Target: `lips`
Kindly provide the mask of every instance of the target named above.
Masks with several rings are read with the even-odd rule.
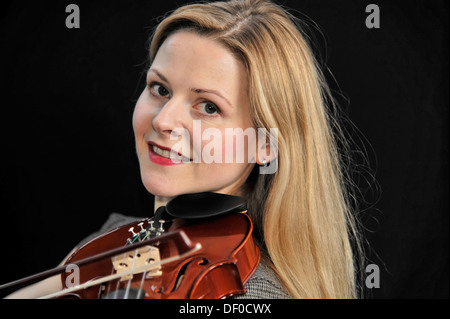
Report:
[[[154,163],[167,166],[170,165],[177,165],[186,163],[191,162],[190,158],[184,156],[180,153],[171,150],[170,148],[159,145],[153,142],[148,142],[150,159]]]

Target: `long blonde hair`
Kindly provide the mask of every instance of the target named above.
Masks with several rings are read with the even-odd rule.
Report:
[[[336,138],[339,128],[327,108],[327,101],[331,102],[329,91],[306,38],[301,32],[295,18],[280,6],[264,0],[233,0],[226,2],[217,2],[186,5],[174,11],[161,22],[155,30],[150,47],[150,62],[154,58],[162,42],[171,34],[182,29],[187,29],[214,40],[228,48],[244,65],[248,74],[250,107],[256,128],[278,128],[278,169],[274,175],[259,175],[256,170],[249,176],[245,195],[248,201],[249,213],[256,226],[255,236],[260,242],[268,261],[289,293],[294,298],[356,298],[354,260],[350,238],[357,238],[356,224],[350,210]]]

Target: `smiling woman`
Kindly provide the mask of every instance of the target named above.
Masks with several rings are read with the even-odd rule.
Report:
[[[201,129],[215,128],[220,132],[222,137],[227,139],[225,128],[244,128],[253,127],[250,114],[246,75],[244,67],[229,51],[216,42],[191,32],[179,31],[168,37],[161,46],[151,65],[147,78],[147,87],[142,93],[136,105],[133,121],[142,180],[148,191],[156,196],[156,201],[162,203],[161,197],[169,198],[180,194],[210,191],[241,195],[240,190],[254,166],[247,156],[244,162],[231,165],[224,160],[214,164],[203,155],[203,161],[171,161],[172,148],[184,131],[194,138],[194,121],[200,121],[202,125]],[[174,154],[186,158],[201,158],[206,141],[190,138],[183,141],[190,144],[180,148],[186,150],[184,154]],[[232,150],[222,149],[223,157]],[[217,138],[215,142],[223,142]],[[256,143],[255,139],[248,143]],[[240,145],[233,145],[240,149]]]
[[[151,173],[141,165],[144,181],[152,173],[155,180],[148,179],[148,187],[157,192],[165,190],[170,194],[172,182],[195,180],[195,186],[189,186],[189,190],[214,190],[243,196],[248,201],[249,213],[256,225],[256,237],[264,254],[263,264],[273,271],[291,297],[344,298],[356,296],[354,261],[349,237],[359,238],[348,200],[348,189],[343,180],[345,169],[342,165],[336,142],[346,143],[339,134],[338,123],[327,110],[326,101],[332,101],[327,87],[307,42],[295,24],[295,19],[280,7],[266,1],[233,1],[199,5],[192,5],[181,8],[163,20],[155,31],[150,50],[151,67],[167,73],[166,87],[168,96],[162,109],[152,120],[154,130],[168,134],[172,128],[180,127],[191,128],[192,120],[201,118],[205,125],[217,127],[266,128],[278,128],[276,157],[256,157],[256,164],[270,163],[279,165],[275,174],[262,175],[256,173],[255,166],[249,164],[226,167],[214,164],[196,167],[180,166],[190,172],[182,177],[172,172],[157,176],[158,172]],[[211,101],[221,110],[205,116],[204,104],[196,104],[209,97],[188,96],[190,86],[207,87],[212,86],[230,99],[233,108],[218,100]],[[263,147],[268,149],[272,141],[269,136]],[[255,296],[266,296],[260,285],[260,292]],[[198,152],[194,144],[191,151]]]
[[[358,296],[352,247],[359,247],[357,226],[349,204],[351,194],[344,178],[345,168],[341,159],[346,156],[337,144],[346,145],[334,115],[329,111],[333,100],[305,36],[296,24],[296,19],[280,6],[264,0],[233,0],[229,1],[186,5],[176,10],[160,22],[152,37],[146,85],[136,104],[133,117],[136,148],[142,181],[149,193],[155,196],[155,215],[181,195],[208,192],[238,196],[247,202],[247,213],[255,225],[253,236],[262,254],[261,264],[246,283],[244,298],[352,298]],[[262,136],[249,134],[244,138],[237,138],[233,131],[251,132],[259,129],[266,133]],[[104,226],[104,230],[123,222],[116,216]],[[277,167],[271,174],[260,174],[260,167]],[[194,137],[211,134],[215,137],[211,142]],[[244,157],[242,161],[235,160],[238,153]],[[61,283],[54,279],[55,287],[60,288]]]

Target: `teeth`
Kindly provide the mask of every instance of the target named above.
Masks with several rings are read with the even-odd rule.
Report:
[[[178,156],[180,155],[174,153],[170,153],[170,157],[171,159],[176,161],[180,161],[182,160],[181,156]]]
[[[170,152],[166,150],[163,150],[162,153],[161,157],[162,156],[163,157],[170,158]]]
[[[152,146],[152,148],[153,152],[163,157],[173,159],[171,160],[178,161],[185,161],[187,160],[183,157],[175,153],[171,152],[167,150],[163,150],[155,146]]]

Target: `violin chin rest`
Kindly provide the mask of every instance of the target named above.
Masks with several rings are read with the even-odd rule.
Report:
[[[246,200],[240,197],[236,196],[210,192],[198,193],[184,194],[176,197],[169,202],[167,204],[165,208],[167,213],[172,217],[185,219],[193,219],[206,218],[225,214],[227,213],[243,211],[247,209],[247,205]]]

